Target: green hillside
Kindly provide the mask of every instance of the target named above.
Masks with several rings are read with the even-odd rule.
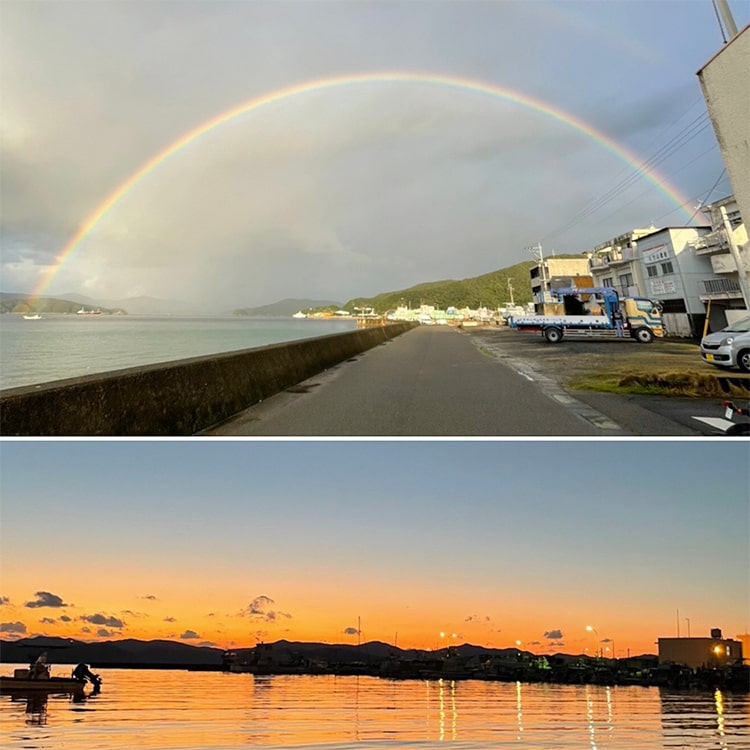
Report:
[[[448,280],[422,283],[407,289],[383,293],[371,298],[359,298],[348,301],[344,307],[351,310],[355,307],[371,306],[381,313],[403,304],[415,309],[421,304],[432,305],[439,309],[445,309],[450,306],[475,309],[481,306],[496,308],[510,301],[509,279],[513,289],[513,301],[517,304],[524,304],[532,300],[529,276],[529,269],[535,265],[535,261],[524,261],[515,265],[479,276],[460,280]]]

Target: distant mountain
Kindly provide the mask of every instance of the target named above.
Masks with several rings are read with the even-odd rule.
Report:
[[[92,663],[100,665],[113,664],[127,664],[136,666],[165,665],[183,666],[188,665],[220,665],[223,649],[204,646],[196,646],[184,643],[165,640],[142,641],[131,639],[90,643],[70,639],[40,636],[32,638],[25,638],[14,641],[0,640],[0,661],[4,663],[28,663],[36,658],[42,651],[47,651],[49,662],[60,664]]]
[[[304,299],[296,299],[288,298],[277,302],[262,306],[235,310],[233,314],[241,316],[290,316],[299,311],[305,311],[310,309],[327,308],[341,308],[340,303],[333,301],[327,301]]]
[[[0,662],[25,664],[34,660],[43,652],[47,652],[51,664],[69,664],[86,663],[101,667],[118,666],[175,668],[180,667],[221,667],[224,650],[208,646],[196,646],[180,642],[165,640],[146,641],[130,639],[89,643],[65,638],[39,636],[14,640],[0,640]],[[371,641],[360,645],[307,642],[293,642],[281,640],[272,644],[275,652],[301,656],[306,659],[324,661],[329,664],[378,663],[390,658],[411,659],[425,658],[426,651],[414,649],[405,650],[379,641]],[[473,645],[466,643],[451,648],[463,657],[509,657],[519,652],[517,648],[500,649]],[[555,654],[556,658],[568,661],[579,659],[584,655]],[[448,648],[428,652],[435,658],[446,656]],[[239,656],[252,649],[248,647],[234,649]]]

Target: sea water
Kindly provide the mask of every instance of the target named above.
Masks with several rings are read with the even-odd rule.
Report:
[[[356,321],[349,319],[256,318],[235,316],[214,317],[76,315],[43,315],[40,320],[27,320],[16,314],[0,314],[0,389],[36,384],[77,376],[96,374],[129,367],[252,348],[299,339],[344,332],[356,329]]]
[[[458,750],[488,750],[495,748],[617,750],[650,750],[654,748],[689,748],[693,750],[736,750],[750,747],[750,696],[719,691],[687,692],[637,686],[621,687],[436,680],[388,680],[369,677],[303,676],[259,676],[213,672],[95,669],[104,679],[101,693],[78,701],[66,695],[41,698],[0,696],[0,747],[5,749],[46,750],[69,747],[78,750],[218,750],[257,747],[308,750],[424,749],[450,745]]]

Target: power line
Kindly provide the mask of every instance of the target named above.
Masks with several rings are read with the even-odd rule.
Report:
[[[611,189],[579,210],[567,223],[547,234],[541,239],[548,239],[576,225],[609,203],[638,181],[648,174],[657,166],[686,145],[707,128],[710,124],[707,113],[703,113],[695,118],[656,152]]]

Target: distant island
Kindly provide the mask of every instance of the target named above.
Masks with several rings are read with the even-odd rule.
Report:
[[[36,297],[19,293],[0,292],[0,313],[9,314],[85,314],[126,315],[126,311],[120,307],[110,308],[95,305],[83,305],[79,302],[72,300],[53,297]]]
[[[326,309],[338,309],[341,305],[337,302],[306,299],[299,299],[289,298],[277,302],[261,306],[236,309],[233,314],[239,316],[252,316],[285,317],[291,316],[298,312]]]

